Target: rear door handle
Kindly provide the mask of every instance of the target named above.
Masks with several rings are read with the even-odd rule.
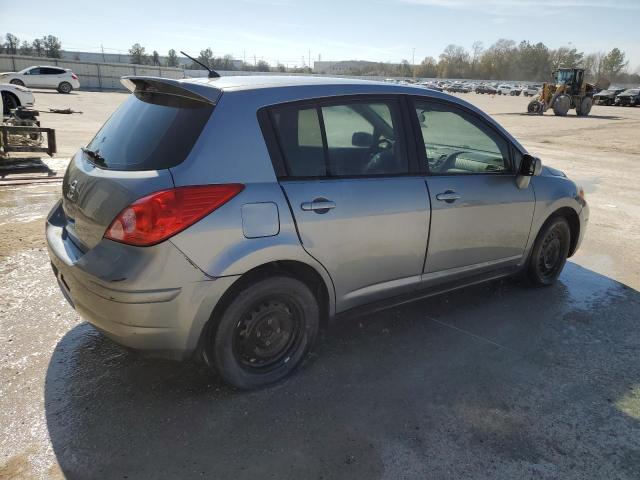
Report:
[[[310,202],[303,202],[301,205],[301,209],[304,211],[313,211],[320,214],[326,213],[330,210],[335,208],[336,206],[335,202],[328,200],[324,198],[317,198]]]
[[[459,194],[452,190],[447,190],[446,192],[440,193],[436,195],[436,199],[440,201],[444,201],[448,203],[452,203],[456,200],[460,199],[461,198]]]

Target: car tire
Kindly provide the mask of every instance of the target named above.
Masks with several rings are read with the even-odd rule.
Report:
[[[72,85],[68,82],[61,82],[58,86],[57,91],[60,93],[66,94],[70,93],[73,89]]]
[[[16,96],[9,92],[2,92],[1,99],[2,101],[3,115],[9,115],[11,110],[17,108],[21,104]]]
[[[21,86],[25,86],[24,82],[18,79],[12,79],[9,83],[14,85]]]
[[[528,264],[527,271],[527,276],[531,284],[535,286],[549,286],[555,283],[565,265],[569,253],[571,238],[571,233],[568,221],[563,216],[555,216],[548,220],[539,232],[532,250]]]
[[[227,306],[215,325],[206,338],[204,352],[206,362],[230,385],[243,389],[255,389],[275,383],[290,375],[303,361],[314,344],[319,328],[319,306],[316,297],[303,282],[289,276],[276,276],[260,280],[241,291]]]

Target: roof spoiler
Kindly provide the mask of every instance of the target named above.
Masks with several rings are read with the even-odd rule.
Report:
[[[139,91],[155,92],[179,96],[214,105],[216,104],[221,94],[220,90],[211,86],[196,83],[184,82],[174,79],[158,77],[144,76],[123,76],[120,81],[130,92]]]

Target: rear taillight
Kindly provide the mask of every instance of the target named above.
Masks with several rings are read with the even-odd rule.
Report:
[[[76,80],[78,80],[78,78],[76,74],[72,73],[71,77]]]
[[[149,195],[138,200],[120,212],[106,231],[104,237],[122,243],[138,246],[150,246],[161,242],[185,229],[223,205],[244,189],[243,184],[225,184],[219,185],[189,186],[160,191]]]

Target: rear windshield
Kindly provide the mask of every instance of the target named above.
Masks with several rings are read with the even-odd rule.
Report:
[[[125,101],[103,126],[91,142],[87,145],[87,149],[99,154],[85,157],[103,169],[135,171],[164,169],[176,166],[185,160],[199,136],[213,110],[213,105],[183,97],[155,92],[140,92],[136,91]]]

